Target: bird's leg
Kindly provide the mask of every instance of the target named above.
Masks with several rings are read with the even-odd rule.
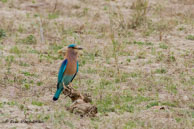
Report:
[[[67,87],[67,88],[70,92],[69,96],[72,92],[72,89],[70,85],[65,86]]]
[[[69,84],[70,87],[69,87],[71,90],[72,92],[72,89],[75,90],[73,87],[72,83]],[[84,100],[84,96],[80,93],[80,96],[82,100]]]
[[[80,93],[80,96],[82,100],[84,100],[84,96]]]
[[[75,90],[73,87],[72,83],[70,83],[69,86],[69,88]]]
[[[70,93],[65,96],[65,99],[68,95],[69,97],[72,93],[71,88],[69,86],[65,86],[66,90],[67,88]]]
[[[73,94],[72,93],[72,90],[76,90],[73,88],[73,86],[71,82],[70,84],[66,86],[69,91],[70,91],[69,95]],[[84,96],[80,93],[79,94],[82,100],[84,100]]]
[[[71,82],[69,85],[72,89],[73,86]]]

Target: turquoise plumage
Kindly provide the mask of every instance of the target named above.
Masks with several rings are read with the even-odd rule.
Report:
[[[58,77],[57,90],[53,98],[54,101],[58,100],[59,97],[64,88],[63,85],[68,86],[73,80],[77,74],[79,67],[79,65],[77,59],[77,52],[76,54],[75,49],[81,50],[81,48],[77,48],[77,46],[73,44],[69,45],[68,48],[69,50],[67,52],[66,59],[63,61],[59,70]],[[77,63],[74,65],[75,60]],[[74,69],[76,69],[75,73],[74,70]],[[75,67],[77,68],[74,68]]]

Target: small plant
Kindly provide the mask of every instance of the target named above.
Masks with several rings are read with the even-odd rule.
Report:
[[[163,49],[167,49],[168,47],[166,44],[162,43],[161,44],[160,42],[159,47]]]
[[[129,121],[125,124],[124,129],[129,129],[136,128],[136,123],[133,121]]]
[[[166,69],[162,68],[160,69],[156,69],[155,73],[162,74],[166,73],[167,72]]]
[[[178,105],[178,103],[176,102],[172,102],[168,101],[166,102],[162,102],[161,105],[163,105],[171,107],[177,107]]]
[[[124,105],[120,108],[127,112],[129,112],[133,113],[135,109],[133,105],[132,105],[126,104],[128,105]]]
[[[48,15],[48,19],[55,19],[59,17],[59,13],[57,12],[53,12],[55,13],[49,13]]]
[[[0,39],[4,38],[5,36],[6,38],[6,34],[4,30],[2,29],[0,29]]]
[[[21,39],[17,42],[20,42],[26,44],[36,44],[37,42],[36,38],[34,37],[36,36],[30,35],[29,36],[25,37],[27,38]]]
[[[120,71],[119,69],[118,58],[118,54],[120,50],[120,46],[121,46],[119,41],[115,40],[115,32],[114,31],[116,30],[113,30],[114,23],[112,19],[109,17],[110,21],[110,26],[111,24],[110,28],[111,30],[110,34],[110,38],[112,41],[113,51],[112,56],[113,56],[115,60],[115,64],[117,71],[118,75]]]
[[[169,92],[176,94],[177,93],[177,89],[176,85],[171,85],[166,87]]]
[[[63,48],[63,45],[61,43],[60,45],[56,43],[49,45],[49,49],[55,52],[55,53],[59,51],[59,50]]]
[[[34,0],[32,0],[32,3],[35,4],[37,2]]]
[[[181,118],[175,118],[175,119],[178,124],[181,120]]]
[[[188,40],[194,40],[194,35],[189,35],[185,38]]]
[[[139,95],[135,97],[133,103],[134,104],[139,104],[143,102],[150,101],[152,99],[150,97],[146,97]]]
[[[139,26],[143,24],[146,20],[147,19],[146,15],[148,11],[148,0],[137,0],[132,4],[131,9],[134,9],[134,14],[133,12],[132,17],[131,21],[132,21],[129,26],[130,28],[135,29]]]
[[[26,71],[22,72],[22,74],[24,74],[26,76],[37,76],[35,74],[28,72],[24,72]]]
[[[24,108],[25,108],[23,104],[20,104],[19,107],[20,110],[24,110]]]
[[[31,66],[25,62],[20,61],[19,64],[21,66],[26,67]]]
[[[136,57],[139,59],[145,59],[146,57],[146,52],[142,51],[140,52],[138,52]]]
[[[0,104],[0,108],[3,108],[4,104],[4,103],[1,102]]]
[[[86,16],[88,14],[89,10],[89,8],[83,8],[83,9],[80,13],[76,14],[80,17]]]
[[[1,2],[6,3],[7,3],[8,0],[1,0]]]
[[[130,77],[134,78],[138,77],[138,74],[134,72],[131,72],[130,75]]]
[[[15,59],[14,60],[14,56],[10,55],[11,56],[7,56],[5,59],[7,63],[9,66],[13,63]]]
[[[18,30],[20,33],[23,33],[25,29],[24,29],[22,25],[19,25]]]
[[[30,89],[30,84],[29,83],[26,83],[25,82],[24,87],[26,90]]]
[[[139,45],[153,45],[153,43],[149,42],[143,42],[139,41],[135,41],[132,43]]]
[[[156,102],[152,102],[147,105],[146,107],[149,108],[156,106],[160,105],[159,104],[159,102],[157,100]]]
[[[38,101],[32,101],[32,105],[41,106],[43,106],[43,103]]]
[[[169,29],[169,26],[167,22],[162,19],[163,20],[161,20],[156,24],[156,28],[159,32],[159,40],[162,41],[164,33],[165,32]]]
[[[89,10],[89,8],[84,8],[83,11],[83,15],[87,15],[87,14]]]
[[[44,83],[42,81],[38,81],[37,84],[39,86],[40,86]]]
[[[179,27],[178,30],[181,31],[185,30],[185,28],[183,27]]]
[[[168,55],[167,59],[165,60],[168,62],[175,62],[176,61],[176,57],[175,57],[173,52],[170,52]]]
[[[98,108],[99,112],[114,112],[115,110],[114,106],[113,108],[113,104],[112,97],[109,95],[106,96],[106,97],[101,100],[97,101]]]
[[[156,60],[156,61],[160,61],[159,62],[163,60],[165,56],[164,55],[163,53],[159,51],[158,53],[157,51]]]
[[[13,101],[9,101],[11,102],[7,102],[6,104],[12,106],[18,105],[17,104],[17,102]]]
[[[155,31],[155,27],[153,21],[152,21],[148,19],[147,22],[147,23],[144,27],[146,28],[144,29],[142,34],[144,35],[142,36],[149,36]]]
[[[16,46],[15,46],[10,49],[10,53],[21,54],[21,50]]]
[[[131,59],[128,59],[125,61],[130,62],[131,62]]]

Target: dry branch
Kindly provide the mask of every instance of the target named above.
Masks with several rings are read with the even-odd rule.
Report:
[[[97,107],[91,104],[92,100],[90,95],[86,94],[82,94],[78,91],[70,87],[71,88],[65,88],[63,92],[63,93],[66,97],[68,96],[72,101],[73,102],[70,107],[67,107],[67,111],[68,109],[71,113],[78,114],[83,117],[84,116],[95,117],[97,113]]]

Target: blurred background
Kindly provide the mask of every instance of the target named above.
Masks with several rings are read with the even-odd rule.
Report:
[[[181,129],[190,129],[194,127],[194,37],[194,0],[70,0],[0,0],[0,115],[0,128],[43,128],[47,129],[58,128],[84,128],[107,129],[156,128]],[[71,105],[71,99],[65,99],[63,94],[57,102],[53,102],[52,98],[56,89],[58,71],[64,55],[57,52],[72,43],[78,44],[85,49],[79,59],[80,66],[78,76],[74,79],[73,84],[74,88],[84,93],[88,93],[92,96],[93,102],[98,108],[98,113],[97,117],[93,118],[86,117],[82,118],[67,111],[65,107]],[[20,122],[22,120],[39,120],[44,123],[34,123],[28,124]],[[10,122],[11,120],[20,121],[16,124]]]

